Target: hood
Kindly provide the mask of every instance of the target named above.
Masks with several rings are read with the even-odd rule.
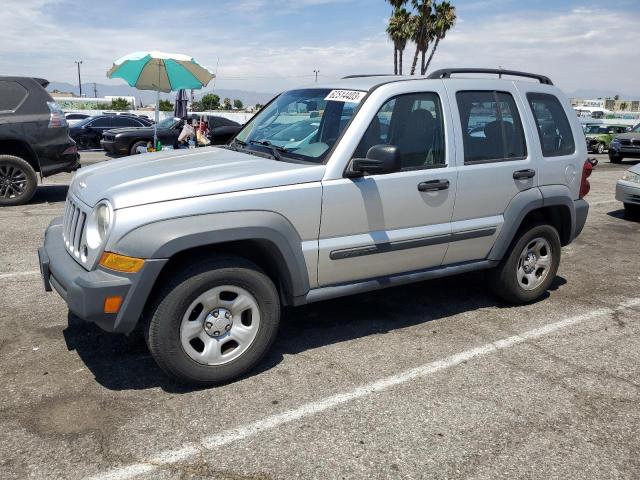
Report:
[[[122,133],[134,133],[139,135],[143,135],[154,136],[154,127],[153,126],[149,127],[126,127],[110,129],[104,132],[109,133],[116,135]],[[170,130],[160,128],[157,130],[159,134],[164,134]]]
[[[177,150],[137,155],[82,168],[77,173],[70,190],[81,200],[92,207],[102,199],[109,199],[115,209],[193,197],[319,181],[323,178],[325,166],[289,163],[250,155],[215,147],[208,147],[192,150]]]
[[[637,140],[640,139],[640,132],[629,132],[627,133],[619,134],[615,136],[615,138],[622,139],[633,139]]]
[[[628,169],[630,171],[639,175],[640,175],[640,163],[638,163],[635,165]]]

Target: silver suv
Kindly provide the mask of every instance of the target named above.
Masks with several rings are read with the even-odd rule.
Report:
[[[49,225],[39,255],[46,291],[55,288],[75,315],[108,331],[129,334],[140,323],[153,357],[166,372],[184,381],[204,385],[229,381],[252,369],[268,351],[277,333],[281,308],[482,269],[490,273],[496,293],[510,303],[528,303],[541,298],[557,274],[562,248],[579,235],[587,218],[588,177],[591,172],[582,129],[565,96],[544,76],[518,72],[460,69],[439,71],[425,78],[359,76],[282,93],[256,115],[227,146],[147,154],[80,169],[70,187],[64,216]],[[450,78],[457,74],[500,74],[501,78]]]

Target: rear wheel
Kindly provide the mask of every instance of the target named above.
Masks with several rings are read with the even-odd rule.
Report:
[[[547,224],[537,224],[523,231],[518,240],[514,243],[501,263],[495,270],[494,275],[493,287],[496,294],[505,301],[515,304],[520,304],[533,302],[541,298],[548,289],[556,276],[560,261],[561,253],[561,245],[559,235],[555,228]]]
[[[37,186],[37,176],[35,171],[31,165],[21,158],[10,155],[0,155],[0,206],[12,206],[26,204],[34,196]]]
[[[198,385],[213,385],[236,379],[254,367],[269,349],[276,336],[279,324],[280,308],[278,293],[272,281],[255,265],[241,258],[230,256],[201,261],[173,275],[163,290],[158,294],[156,302],[149,313],[150,319],[146,327],[146,337],[149,348],[158,365],[166,372],[181,381]]]
[[[143,141],[138,141],[134,143],[133,143],[131,147],[130,148],[130,155],[135,155],[139,153],[137,148],[143,147],[147,148],[147,142]]]

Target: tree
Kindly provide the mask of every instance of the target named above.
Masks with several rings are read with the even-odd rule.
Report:
[[[265,106],[263,105],[258,103],[255,105],[255,109],[256,111],[261,109]]]
[[[237,99],[233,101],[233,105],[235,108],[240,110],[244,108],[243,102],[241,100]]]
[[[162,111],[172,111],[174,108],[173,104],[168,100],[164,99],[159,101],[159,110]]]
[[[436,5],[435,10],[435,17],[434,28],[435,42],[433,46],[428,60],[425,66],[423,65],[422,75],[425,75],[433,58],[440,41],[445,38],[447,32],[455,25],[457,17],[456,12],[456,8],[447,1],[443,1],[442,3]]]
[[[190,110],[194,112],[200,112],[204,111],[202,104],[200,101],[193,101],[190,106]]]
[[[403,59],[403,53],[406,47],[408,41],[411,35],[411,15],[405,8],[396,8],[391,18],[387,27],[387,33],[394,45],[394,73],[402,75]]]
[[[411,75],[415,75],[419,53],[422,58],[420,72],[424,69],[426,54],[430,43],[434,35],[433,30],[434,16],[432,13],[432,0],[412,0],[412,3],[418,14],[412,17],[412,39],[416,45],[416,49],[412,65]]]
[[[217,110],[220,108],[220,96],[210,93],[203,96],[200,101],[202,107],[202,111]]]
[[[111,110],[122,111],[131,109],[131,105],[129,101],[123,98],[119,97],[111,100],[111,104],[109,108]]]
[[[223,102],[224,109],[227,110],[231,110],[232,108],[232,103],[230,98],[225,98]]]

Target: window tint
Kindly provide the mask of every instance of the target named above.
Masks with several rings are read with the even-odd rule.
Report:
[[[0,81],[0,112],[5,111],[13,111],[20,105],[27,95],[27,90],[20,84],[14,81]]]
[[[521,120],[515,103],[511,94],[502,92],[484,91],[465,91],[457,93],[457,101],[461,119],[464,148],[465,163],[488,162],[494,161],[524,159],[527,155],[526,143]]]
[[[400,151],[402,170],[441,167],[446,165],[445,150],[444,127],[440,99],[436,93],[417,93],[395,97],[383,105],[370,124],[354,154],[354,158],[364,158],[371,147],[381,144],[396,145]]]
[[[570,125],[564,110],[558,99],[554,96],[549,94],[533,93],[528,93],[527,97],[533,112],[541,142],[543,155],[546,157],[569,155],[575,153],[575,144]]]
[[[110,117],[98,117],[90,123],[91,128],[92,127],[108,127],[112,126],[112,123]]]
[[[136,119],[124,116],[119,116],[112,119],[111,125],[115,127],[138,127],[142,124]]]

